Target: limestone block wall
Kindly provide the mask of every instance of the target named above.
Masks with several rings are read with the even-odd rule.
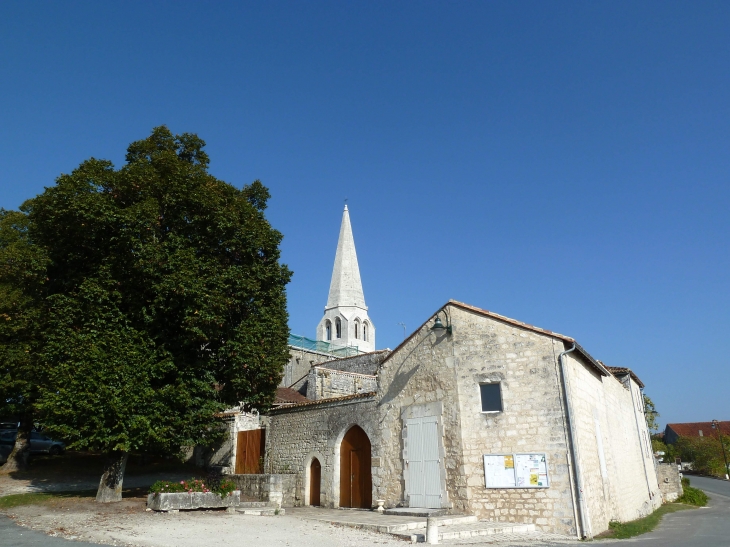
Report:
[[[651,453],[644,444],[642,437],[646,425],[642,414],[638,416],[637,386],[632,382],[628,383],[635,392],[633,401],[631,391],[614,378],[601,376],[572,353],[567,356],[568,383],[577,433],[577,455],[582,475],[590,531],[594,536],[606,530],[611,520],[626,521],[638,518],[651,512],[661,503]]]
[[[339,507],[339,451],[342,438],[353,425],[358,425],[367,433],[372,445],[373,484],[375,484],[379,464],[378,443],[378,412],[373,398],[367,398],[300,407],[276,409],[270,413],[266,439],[266,454],[264,466],[268,473],[296,474],[295,505],[309,505],[309,468],[313,458],[317,458],[321,465],[321,504],[326,507]]]
[[[339,359],[328,362],[323,366],[330,369],[350,372],[371,375],[375,375],[382,361],[390,354],[390,350],[386,349],[363,354],[351,357]]]
[[[303,377],[306,377],[312,367],[330,361],[337,361],[337,357],[324,353],[293,346],[289,346],[290,359],[284,368],[283,375],[279,387],[289,387]]]
[[[576,533],[575,511],[569,466],[569,450],[557,358],[563,347],[562,341],[478,314],[456,308],[450,308],[453,335],[439,343],[453,347],[458,373],[459,407],[463,449],[463,463],[460,471],[466,479],[466,495],[470,512],[482,518],[510,522],[535,524],[538,529],[572,535]],[[498,489],[486,488],[483,458],[484,454],[512,454],[518,453],[546,453],[550,488],[526,488]],[[500,383],[503,412],[482,413],[481,408],[480,383]]]
[[[452,347],[445,334],[437,335],[430,330],[431,323],[427,322],[382,363],[378,376],[380,390],[378,396],[380,446],[379,450],[380,464],[377,483],[374,475],[374,495],[386,500],[386,506],[408,505],[406,480],[408,476],[405,460],[408,453],[407,432],[404,427],[409,416],[427,415],[432,416],[438,410],[439,429],[443,434],[440,440],[439,451],[444,456],[439,464],[443,483],[441,505],[458,513],[469,513],[469,508],[461,434],[457,384],[457,372]]]
[[[307,385],[307,398],[315,400],[338,397],[349,395],[373,392],[377,389],[377,381],[376,376],[355,373],[329,369],[324,367],[314,367],[310,372]]]
[[[253,498],[260,501],[269,502],[280,507],[294,507],[296,503],[296,491],[297,477],[293,474],[250,474],[248,475],[233,475],[230,477],[236,484],[242,495],[248,498]]]
[[[657,463],[657,474],[659,485],[664,501],[669,502],[673,502],[679,497],[683,495],[683,487],[681,481],[681,476],[677,464],[668,462]]]

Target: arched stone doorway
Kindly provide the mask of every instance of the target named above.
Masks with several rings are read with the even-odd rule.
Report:
[[[314,457],[310,465],[310,469],[309,478],[310,482],[309,487],[309,505],[316,506],[321,506],[321,465],[318,459]]]
[[[365,508],[372,508],[371,447],[371,443],[367,435],[359,426],[355,425],[345,434],[340,447],[340,507]]]

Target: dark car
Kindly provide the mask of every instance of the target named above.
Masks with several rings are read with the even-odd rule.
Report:
[[[63,442],[54,440],[41,433],[33,430],[30,435],[30,450],[31,454],[38,454],[47,453],[51,455],[61,455],[65,450],[65,445]],[[14,445],[18,433],[17,429],[13,430],[8,429],[4,430],[0,430],[0,462],[4,462]]]

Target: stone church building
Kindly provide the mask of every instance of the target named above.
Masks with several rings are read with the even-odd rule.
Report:
[[[608,367],[593,357],[575,339],[454,300],[445,303],[395,349],[376,351],[375,328],[365,303],[349,215],[345,206],[327,304],[314,340],[295,338],[275,406],[263,417],[240,416],[232,419],[240,439],[232,451],[238,474],[248,446],[241,441],[260,443],[264,467],[253,472],[287,477],[289,504],[371,508],[380,500],[385,507],[437,508],[497,521],[534,524],[541,531],[590,537],[606,530],[611,520],[629,521],[652,512],[662,502],[643,407],[641,380],[629,369]]]

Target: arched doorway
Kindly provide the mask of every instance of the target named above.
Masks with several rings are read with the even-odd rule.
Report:
[[[340,507],[365,508],[371,508],[372,504],[371,450],[371,444],[367,435],[359,426],[354,426],[345,434],[340,447]]]
[[[320,494],[321,490],[321,465],[318,459],[314,457],[310,465],[310,472],[309,476],[310,480],[309,489],[309,504],[313,506],[321,506],[321,498]]]

